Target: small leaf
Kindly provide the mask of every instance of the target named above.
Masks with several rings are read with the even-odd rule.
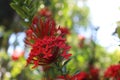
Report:
[[[118,25],[117,29],[117,33],[119,38],[120,38],[120,27]]]
[[[68,59],[68,60],[64,62],[63,67],[68,63],[71,59]]]
[[[25,26],[26,27],[30,26],[29,25],[29,22],[24,22],[26,21],[21,20],[21,24]]]
[[[31,14],[30,13],[29,14],[30,10],[28,7],[24,6],[22,8],[26,14],[27,15]]]
[[[30,6],[33,1],[34,0],[27,0],[27,5]]]

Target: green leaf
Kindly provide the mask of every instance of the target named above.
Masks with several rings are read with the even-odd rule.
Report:
[[[118,25],[117,29],[117,33],[119,38],[120,38],[120,27]]]
[[[68,63],[71,59],[68,59],[68,60],[64,62],[63,67]]]
[[[36,13],[40,5],[40,0],[13,0],[10,5],[17,13],[23,20],[22,24],[24,25],[28,25],[32,20],[33,17]],[[27,18],[29,21],[30,22],[27,22],[23,21]],[[24,22],[24,23],[23,24],[23,22]]]
[[[24,12],[25,10],[26,15],[29,15],[30,13],[29,14],[30,10],[28,7],[24,6],[22,8]]]
[[[27,0],[27,4],[30,5],[32,5],[30,4],[34,1],[30,0]]]
[[[21,21],[20,20],[21,24],[25,26],[25,27],[29,26],[29,22],[26,22],[22,20]]]
[[[24,12],[25,11],[23,11],[18,7],[20,6],[15,5],[17,4],[11,3],[10,6],[20,15],[23,19],[27,17]]]

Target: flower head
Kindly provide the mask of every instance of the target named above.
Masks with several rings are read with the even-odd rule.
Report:
[[[27,37],[25,41],[26,43],[30,45],[33,44],[34,44],[34,40],[39,39],[37,38],[42,39],[47,36],[54,36],[56,34],[57,28],[56,30],[56,25],[54,21],[55,20],[50,19],[52,18],[47,18],[43,19],[38,17],[39,16],[35,16],[33,19],[32,24],[30,26],[30,30],[29,28],[26,32]]]
[[[36,66],[33,67],[37,67],[39,65],[50,65],[48,64],[55,62],[60,60],[58,59],[68,59],[71,55],[66,53],[69,49],[70,47],[65,44],[65,39],[64,39],[61,37],[46,37],[43,39],[39,39],[39,38],[34,41],[36,42],[32,45],[32,49],[29,56],[27,60],[28,63],[32,63]]]
[[[43,18],[35,16],[33,19],[33,21],[31,25],[30,24],[30,29],[27,30],[26,33],[27,36],[25,41],[28,46],[29,44],[32,48],[31,51],[27,60],[27,64],[34,64],[33,68],[34,67],[36,67],[40,65],[44,66],[45,65],[50,65],[50,64],[55,62],[57,61],[61,61],[65,59],[67,59],[72,55],[67,53],[70,48],[71,47],[66,44],[66,40],[60,35],[62,34],[57,34],[58,28],[57,30],[56,25],[54,21],[50,18],[45,17]]]
[[[120,79],[120,64],[116,65],[112,65],[109,67],[108,68],[105,72],[104,76],[107,78],[113,78],[118,80],[119,77]]]

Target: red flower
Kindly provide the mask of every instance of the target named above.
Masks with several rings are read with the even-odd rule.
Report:
[[[67,51],[68,51],[70,47],[65,44],[65,39],[64,39],[61,37],[46,37],[43,39],[39,39],[39,38],[34,41],[36,42],[32,45],[32,49],[27,60],[27,63],[33,63],[35,68],[36,67],[39,65],[49,65],[51,63],[58,61],[60,59],[67,59],[72,55],[68,54],[67,55]]]
[[[34,24],[33,22],[30,27],[36,36],[38,38],[42,38],[46,36],[51,36],[55,35],[55,34],[57,31],[55,21],[50,18],[46,18],[44,19],[37,17],[33,18],[33,20]]]
[[[12,55],[12,60],[16,61],[17,60],[24,55],[24,51],[21,51],[15,50]]]
[[[99,80],[99,69],[92,67],[90,70],[89,75],[91,80]]]
[[[81,35],[78,35],[78,37],[80,41],[84,41],[85,40],[85,36]]]
[[[70,48],[70,46],[68,46],[65,42],[67,41],[62,37],[59,35],[61,34],[57,35],[58,28],[57,30],[56,27],[54,20],[45,17],[44,19],[38,17],[34,17],[33,21],[30,27],[31,28],[27,30],[26,33],[27,36],[25,42],[32,47],[31,51],[27,60],[27,64],[31,64],[31,63],[35,65],[32,67],[36,67],[40,65],[44,66],[47,65],[48,65],[57,61],[61,61],[65,59],[67,59],[72,55],[67,53],[67,52]]]
[[[53,14],[52,13],[49,9],[45,7],[46,8],[42,8],[39,12],[39,14],[42,16],[49,17]]]
[[[30,30],[29,28],[26,32],[27,37],[25,41],[27,45],[28,44],[29,45],[34,44],[34,40],[38,38],[44,38],[46,36],[54,36],[56,34],[57,30],[55,27],[56,27],[56,25],[54,21],[55,20],[53,20],[49,18],[45,18],[43,21],[43,19],[36,16],[33,18],[32,24],[30,26]]]
[[[81,72],[77,74],[72,77],[71,80],[88,80],[88,74],[84,72]]]
[[[84,45],[85,41],[85,37],[82,35],[78,35],[79,43],[79,47],[82,48],[83,48],[85,44]]]
[[[107,78],[113,78],[117,80],[120,80],[117,78],[120,78],[120,64],[116,65],[111,65],[105,72],[104,76]]]
[[[59,26],[59,29],[62,37],[63,36],[69,34],[70,34],[70,33],[69,29],[65,27],[61,28]]]

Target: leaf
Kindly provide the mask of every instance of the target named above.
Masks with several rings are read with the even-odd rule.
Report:
[[[33,1],[31,0],[27,0],[27,5],[30,6]]]
[[[29,12],[30,10],[28,7],[24,6],[22,7],[24,11]]]
[[[63,67],[68,63],[71,59],[68,59],[68,60],[64,62]]]
[[[117,33],[119,38],[120,38],[120,27],[118,25],[117,29]]]
[[[29,25],[29,22],[26,22],[22,20],[19,22],[22,22],[20,23],[26,27],[30,26]]]
[[[22,24],[23,23],[25,25],[27,25],[31,22],[34,15],[35,15],[37,11],[39,6],[40,6],[40,0],[13,0],[10,5],[17,13],[23,20]],[[30,21],[28,22],[24,22],[24,21],[26,18]]]
[[[23,19],[27,17],[24,12],[25,11],[23,11],[18,7],[20,6],[15,5],[17,4],[11,3],[10,6],[20,15]]]

